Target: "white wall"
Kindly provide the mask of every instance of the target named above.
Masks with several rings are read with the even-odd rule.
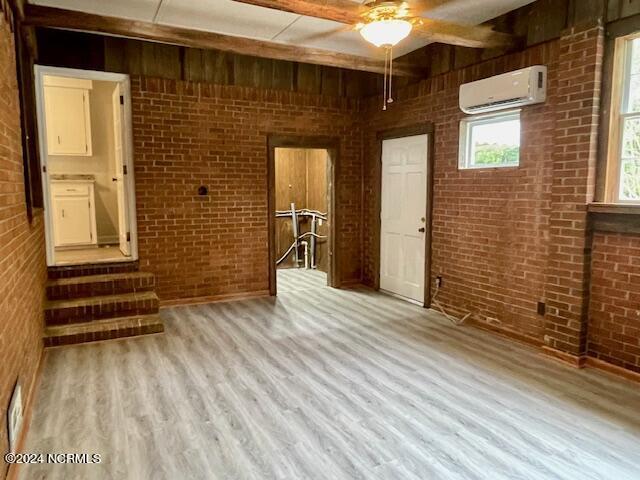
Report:
[[[53,174],[93,174],[96,180],[95,185],[95,202],[98,243],[118,243],[118,221],[116,183],[111,180],[115,175],[114,133],[113,128],[112,94],[116,85],[112,82],[100,81],[93,81],[93,88],[90,92],[91,126],[92,134],[92,156],[88,157],[62,156],[49,156],[48,160],[49,172]]]

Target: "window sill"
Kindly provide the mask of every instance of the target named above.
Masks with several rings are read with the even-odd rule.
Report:
[[[592,203],[588,205],[588,210],[590,213],[607,214],[615,214],[636,215],[640,215],[640,204],[625,204],[603,203]]]

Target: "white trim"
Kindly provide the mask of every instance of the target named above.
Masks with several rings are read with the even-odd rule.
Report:
[[[517,164],[476,165],[470,164],[471,154],[471,128],[479,125],[490,124],[496,121],[501,120],[506,121],[517,118],[520,122],[521,118],[521,109],[508,110],[481,115],[468,116],[460,121],[459,140],[458,169],[463,170],[491,169],[500,168],[518,168],[520,165],[520,158]],[[521,143],[522,135],[520,135],[520,147]]]
[[[46,137],[46,128],[44,110],[43,79],[45,75],[51,75],[81,79],[117,82],[121,84],[121,91],[124,96],[124,139],[123,143],[124,153],[124,164],[127,168],[126,182],[125,184],[128,208],[129,229],[131,236],[131,257],[126,261],[133,261],[138,260],[138,245],[135,186],[133,159],[132,109],[131,104],[130,81],[129,75],[125,74],[34,65],[36,106],[40,160],[40,168],[47,167],[48,151]],[[45,215],[46,266],[56,266],[52,220],[49,214],[51,212],[49,180],[49,167],[42,173],[42,184]],[[71,263],[63,263],[67,266]]]
[[[636,205],[640,203],[639,199],[622,199],[622,193],[623,188],[622,179],[623,172],[622,165],[624,160],[623,156],[624,142],[624,136],[626,121],[630,119],[634,120],[640,117],[640,111],[628,111],[631,88],[631,71],[633,55],[633,42],[640,38],[639,34],[634,34],[621,39],[623,47],[622,76],[623,76],[622,89],[619,100],[621,102],[619,105],[617,124],[617,142],[616,149],[617,155],[615,159],[615,175],[612,180],[613,184],[611,190],[614,203],[619,204]]]

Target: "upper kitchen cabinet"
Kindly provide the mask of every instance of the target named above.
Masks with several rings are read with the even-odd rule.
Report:
[[[92,81],[79,79],[45,76],[44,81],[44,92],[47,142],[48,154],[62,156],[92,156],[90,105],[90,92],[92,88]]]

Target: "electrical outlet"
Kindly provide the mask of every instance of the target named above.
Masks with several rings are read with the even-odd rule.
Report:
[[[9,448],[9,452],[16,452],[17,444],[22,426],[23,415],[22,402],[21,387],[19,383],[16,383],[9,406],[8,413],[8,426]]]
[[[442,286],[442,276],[438,275],[435,280],[435,284],[437,288],[441,288]]]

